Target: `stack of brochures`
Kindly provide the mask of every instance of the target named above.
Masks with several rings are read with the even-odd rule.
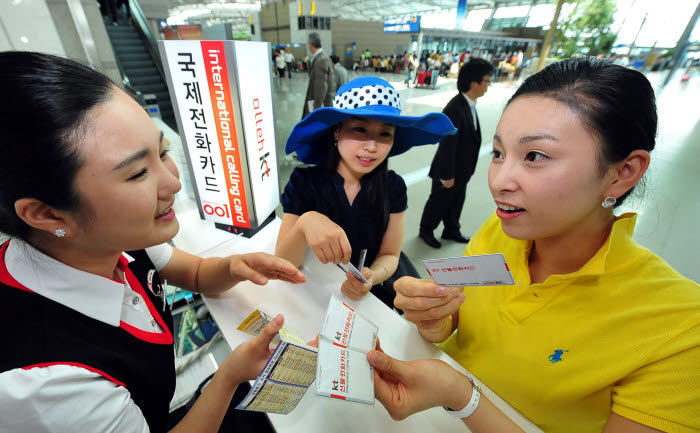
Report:
[[[373,405],[374,398],[373,370],[366,358],[366,353],[377,346],[378,328],[336,297],[332,296],[320,335],[318,348],[310,346],[291,328],[284,325],[271,344],[276,345],[273,353],[248,394],[237,407],[237,409],[272,413],[287,414],[295,408],[310,385],[316,380],[316,395]],[[255,336],[274,318],[258,310],[251,314],[237,329]]]
[[[356,311],[332,295],[319,340],[318,357],[316,380],[316,395],[373,405],[375,400],[374,389],[373,367],[367,362],[367,352],[376,347],[378,335],[378,328],[368,320],[355,312]]]
[[[271,343],[276,344],[275,350],[256,380],[248,394],[235,409],[285,414],[294,409],[303,396],[306,390],[314,382],[317,362],[317,348],[309,346],[296,332],[287,326],[283,326],[279,333]],[[270,322],[273,318],[261,311],[257,310],[242,323],[237,329],[253,335],[259,334],[266,324]]]

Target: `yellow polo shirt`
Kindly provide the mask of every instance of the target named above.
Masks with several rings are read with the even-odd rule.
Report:
[[[612,411],[624,417],[666,432],[700,432],[700,286],[682,276],[656,255],[632,240],[636,214],[618,216],[607,241],[591,260],[579,270],[571,274],[550,276],[543,283],[531,284],[527,262],[532,241],[513,240],[503,232],[500,221],[494,213],[480,229],[468,245],[465,255],[503,253],[517,283],[511,286],[465,288],[466,299],[460,309],[458,330],[439,346],[516,409],[547,433],[600,432]]]

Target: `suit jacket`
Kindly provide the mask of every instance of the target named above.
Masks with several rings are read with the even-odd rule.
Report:
[[[454,178],[456,184],[467,183],[475,170],[481,143],[481,130],[477,118],[477,126],[476,131],[467,99],[459,92],[444,108],[443,113],[448,116],[458,130],[457,134],[446,136],[440,143],[431,165],[429,176],[434,179],[448,180]]]
[[[335,78],[333,65],[331,60],[325,51],[321,51],[314,59],[311,63],[309,83],[305,100],[302,120],[309,112],[307,101],[314,100],[314,109],[324,106],[332,106],[332,100],[336,92],[335,85]]]

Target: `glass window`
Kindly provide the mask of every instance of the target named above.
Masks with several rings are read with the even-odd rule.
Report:
[[[635,36],[639,31],[635,44],[640,47],[650,47],[656,43],[657,48],[671,48],[675,46],[687,25],[689,20],[697,6],[697,0],[675,0],[671,2],[656,2],[645,0],[638,1],[633,4],[629,0],[618,2],[618,12],[616,16],[616,21],[620,22],[621,26],[616,44],[629,44],[634,40]]]
[[[427,28],[448,29],[454,29],[456,20],[456,10],[451,12],[443,12],[423,14],[421,17],[421,27]]]
[[[462,29],[468,31],[481,31],[484,23],[491,15],[492,9],[479,9],[469,11],[467,17],[462,25]]]
[[[522,17],[526,16],[528,11],[531,7],[528,5],[522,5],[524,6],[519,6],[501,7],[497,9],[494,15],[494,18],[509,18]]]
[[[526,26],[529,27],[542,27],[548,30],[554,15],[555,9],[555,5],[551,4],[541,4],[533,7],[528,18]],[[575,3],[565,3],[562,7],[559,19],[559,23],[563,23],[573,11],[575,7]]]

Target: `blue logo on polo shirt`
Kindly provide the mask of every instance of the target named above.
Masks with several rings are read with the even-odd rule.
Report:
[[[549,359],[550,363],[555,363],[561,361],[562,361],[561,356],[562,356],[564,352],[568,352],[570,350],[566,350],[556,349],[553,354],[549,356]]]

